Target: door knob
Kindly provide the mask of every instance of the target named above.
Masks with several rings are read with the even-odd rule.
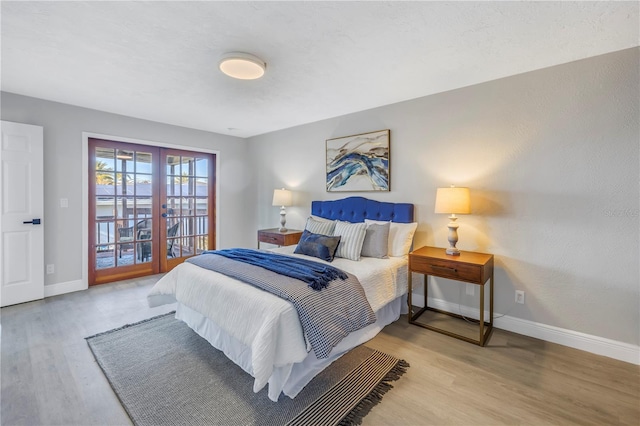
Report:
[[[166,218],[168,216],[167,213],[163,213],[160,215],[164,218]]]
[[[161,208],[162,207],[164,209],[168,208],[167,207],[167,205],[166,204],[162,204]]]
[[[41,219],[37,218],[30,221],[23,221],[23,224],[30,224],[37,225],[41,224]]]

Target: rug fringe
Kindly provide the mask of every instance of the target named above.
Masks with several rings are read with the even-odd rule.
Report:
[[[340,426],[352,426],[362,424],[363,419],[370,411],[374,406],[381,402],[383,396],[393,387],[389,382],[398,380],[407,370],[410,365],[404,360],[400,359],[396,364],[385,376],[368,395],[359,402],[338,424]]]
[[[159,315],[146,319],[139,321],[134,323],[126,324],[118,328],[95,334],[91,336],[85,337],[85,340],[91,339],[97,337],[108,334],[141,324],[157,319],[165,317],[170,315],[174,315],[176,311],[172,311],[167,313]]]

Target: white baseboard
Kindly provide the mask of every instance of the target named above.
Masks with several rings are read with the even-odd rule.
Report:
[[[64,282],[44,286],[44,298],[63,294],[83,290],[85,290],[89,287],[81,280],[76,280],[72,281]]]
[[[494,327],[543,340],[634,364],[640,365],[640,346],[630,344],[566,329],[504,315],[494,312],[494,317],[501,317],[494,320]],[[439,299],[429,298],[428,302],[430,306],[444,311],[456,313],[473,318],[479,318],[479,309],[465,306]],[[413,293],[412,300],[414,305],[422,308],[424,295]],[[489,316],[489,312],[485,311],[485,321]]]

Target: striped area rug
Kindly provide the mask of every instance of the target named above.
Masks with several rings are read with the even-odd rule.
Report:
[[[253,379],[183,323],[175,319],[171,313],[89,337],[87,341],[98,363],[134,424],[139,425],[340,425],[359,424],[372,407],[381,401],[382,396],[392,387],[390,383],[405,373],[408,364],[404,361],[364,346],[357,347],[337,360],[312,380],[293,400],[282,395],[276,404],[269,400],[265,389],[258,393],[252,393]]]

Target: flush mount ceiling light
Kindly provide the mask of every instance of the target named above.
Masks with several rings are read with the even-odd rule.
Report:
[[[267,65],[259,58],[251,54],[240,52],[231,52],[223,55],[219,64],[219,69],[225,74],[233,78],[247,80],[257,79],[263,76]]]

